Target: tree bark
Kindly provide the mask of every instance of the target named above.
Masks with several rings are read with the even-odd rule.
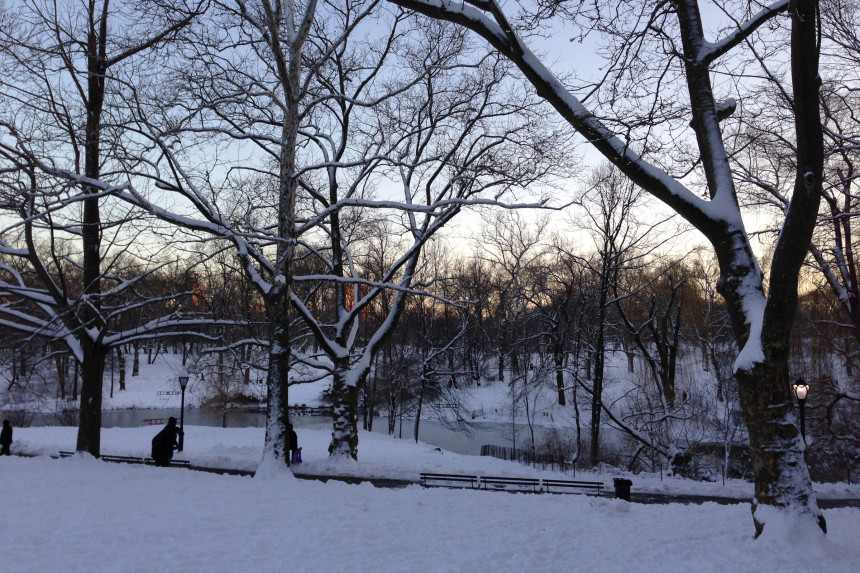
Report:
[[[291,462],[289,458],[289,431],[288,389],[290,354],[290,336],[288,328],[288,316],[288,296],[286,292],[269,303],[269,321],[271,329],[267,379],[267,402],[266,433],[264,446],[263,461],[270,457],[275,461],[289,466]]]
[[[106,352],[104,348],[99,345],[93,345],[93,347],[84,349],[84,357],[81,368],[80,418],[77,439],[76,451],[87,452],[96,457],[100,456],[100,442],[102,395],[102,384]]]
[[[755,493],[753,508],[756,536],[761,534],[765,524],[756,511],[760,505],[790,508],[814,515],[821,529],[826,532],[826,523],[816,503],[808,470],[804,457],[804,450],[797,427],[788,382],[787,362],[782,367],[760,364],[752,371],[737,371],[736,376],[739,386],[741,407],[749,434],[751,457],[754,473]]]
[[[116,357],[119,364],[119,391],[126,391],[126,369],[125,360],[124,356],[120,347],[116,347]]]
[[[558,400],[558,406],[565,406],[566,402],[564,378],[564,352],[563,347],[560,348],[561,345],[555,345],[554,350],[554,359],[556,374],[556,384]]]
[[[135,377],[139,375],[139,368],[140,364],[139,355],[139,345],[136,340],[133,344],[133,358],[132,373],[132,377]]]
[[[332,440],[329,446],[329,456],[348,456],[357,461],[358,434],[357,429],[358,397],[358,384],[348,384],[346,378],[349,366],[345,364],[337,364],[333,375],[332,392],[333,421]]]
[[[85,156],[84,175],[91,180],[99,180],[101,163],[100,143],[101,129],[101,119],[104,103],[107,62],[106,58],[107,12],[105,3],[105,11],[98,15],[93,5],[88,9],[89,27],[87,33],[87,86],[85,136]],[[83,259],[83,296],[80,313],[82,331],[90,333],[100,332],[105,326],[100,312],[101,304],[101,231],[98,189],[85,185],[83,193],[94,196],[85,198],[83,204],[82,237]],[[80,416],[77,441],[77,451],[86,451],[95,456],[99,456],[103,375],[106,352],[99,341],[90,334],[82,334],[81,347],[83,351]]]
[[[68,360],[67,355],[57,353],[56,346],[55,344],[55,362],[57,371],[59,392],[62,400],[66,400],[66,381],[68,370]]]

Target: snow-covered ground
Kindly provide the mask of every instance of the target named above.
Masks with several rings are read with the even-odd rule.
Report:
[[[825,510],[830,532],[825,538],[805,524],[773,521],[762,538],[753,541],[749,504],[646,505],[580,495],[536,495],[420,488],[378,489],[372,486],[294,479],[290,474],[269,479],[222,476],[176,468],[160,468],[106,463],[86,457],[51,459],[61,450],[74,450],[77,428],[67,426],[15,428],[13,452],[36,457],[0,457],[0,518],[4,524],[0,539],[3,570],[25,572],[180,570],[190,572],[246,571],[475,572],[563,571],[704,572],[791,571],[854,572],[860,562],[860,544],[856,543],[860,509]],[[377,433],[360,432],[359,462],[334,462],[328,458],[329,428],[298,426],[304,461],[296,470],[308,474],[382,477],[417,481],[421,472],[572,478],[571,473],[548,472],[492,458],[463,455]],[[253,470],[260,461],[264,437],[262,428],[220,428],[186,425],[185,451],[176,456],[202,466]],[[753,485],[740,480],[712,483],[605,469],[578,473],[575,478],[603,482],[610,492],[614,476],[632,479],[632,491],[750,498]],[[141,376],[128,379],[128,390],[105,400],[107,408],[178,408],[178,396],[158,394],[176,388],[177,364],[169,357],[142,367]],[[101,450],[104,454],[147,456],[157,427],[103,428]],[[473,409],[492,422],[510,420],[501,385],[464,389]],[[860,497],[860,485],[816,484],[820,498]],[[321,385],[308,385],[291,390],[291,403],[317,405]],[[540,423],[565,423],[561,410],[549,408]],[[204,393],[193,378],[187,403],[196,405]]]
[[[771,522],[762,538],[753,540],[749,504],[647,505],[581,495],[514,494],[467,490],[425,489],[417,485],[399,489],[295,479],[288,474],[267,479],[224,476],[182,469],[106,463],[86,456],[58,459],[42,457],[0,457],[3,571],[18,572],[146,572],[168,570],[190,572],[290,571],[307,572],[524,572],[754,572],[854,572],[860,562],[860,546],[857,542],[860,509],[825,510],[830,533],[825,537],[806,524]],[[306,462],[298,467],[307,472],[384,475],[414,479],[420,471],[476,471],[514,475],[526,468],[498,460],[453,454],[375,434],[362,434],[362,462],[330,463],[323,453],[324,431],[300,432]],[[261,434],[257,429],[189,428],[183,459],[249,467],[259,454]],[[14,450],[51,453],[74,445],[74,428],[17,428]],[[104,430],[103,451],[143,455],[154,428]],[[634,482],[634,492],[645,483]]]
[[[418,481],[421,472],[452,473],[574,479],[572,473],[537,469],[514,462],[487,457],[463,455],[439,449],[433,446],[374,432],[359,431],[359,461],[351,464],[332,464],[327,450],[331,435],[330,429],[300,427],[296,428],[304,462],[297,469],[303,473],[318,475],[348,475],[360,477],[378,477]],[[208,467],[255,470],[261,459],[264,436],[263,428],[222,428],[186,425],[185,451],[176,455],[177,459],[188,459],[195,465]],[[632,480],[632,492],[641,492],[729,497],[751,499],[754,485],[742,480],[728,480],[723,484],[641,473],[637,475],[611,468],[600,471],[577,471],[576,479],[602,482],[610,492],[613,487],[613,478],[624,477]],[[15,428],[14,452],[27,455],[56,456],[59,451],[74,451],[76,441],[76,427],[45,427]],[[160,427],[146,426],[139,428],[104,428],[101,434],[101,453],[106,454],[145,457],[150,455],[151,440]],[[860,498],[860,485],[856,484],[815,484],[819,496],[827,498]]]

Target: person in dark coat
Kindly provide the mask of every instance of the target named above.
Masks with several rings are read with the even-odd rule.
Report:
[[[177,421],[175,417],[170,417],[167,424],[152,440],[152,450],[151,454],[156,466],[160,466],[164,467],[169,466],[173,456],[173,451],[178,448],[178,436],[181,430],[175,426]]]
[[[3,421],[2,431],[0,431],[0,451],[0,455],[11,455],[10,448],[12,443],[13,429],[8,419]]]
[[[297,434],[294,429],[293,424],[288,424],[287,428],[289,437],[289,451],[291,458],[291,463],[301,463],[301,457],[299,452]]]

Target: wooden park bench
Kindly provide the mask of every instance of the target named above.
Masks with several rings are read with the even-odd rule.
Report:
[[[478,488],[478,476],[472,475],[445,474],[429,473],[421,473],[420,476],[421,483],[426,487],[435,486],[458,487],[464,487],[467,483],[473,488]]]
[[[585,494],[592,493],[598,496],[601,494],[604,486],[602,482],[579,481],[550,479],[542,479],[541,481],[545,492],[550,493],[580,493],[573,490],[585,490]]]
[[[511,477],[489,476],[481,476],[480,481],[484,486],[485,490],[489,484],[499,489],[508,486],[513,486],[518,488],[531,487],[533,492],[539,492],[540,484],[540,480],[536,478],[521,478]]]
[[[190,460],[184,460],[172,459],[170,462],[170,466],[181,467],[190,467]],[[147,457],[143,462],[148,465],[155,465],[155,459]]]
[[[154,465],[155,463],[153,459],[148,457],[146,458],[129,456],[107,455],[101,455],[99,459],[110,462]],[[170,463],[171,466],[182,467],[190,467],[190,460],[183,460],[173,459]],[[66,458],[74,455],[74,452],[64,451],[59,452],[61,458]]]
[[[509,485],[517,489],[507,491],[526,491],[530,488],[533,493],[584,493],[598,496],[602,494],[604,487],[602,482],[531,478],[492,476],[482,476],[451,474],[421,473],[421,484],[427,487],[433,486],[464,487],[468,484],[471,488],[486,489],[506,490]]]
[[[104,461],[122,463],[128,463],[141,464],[145,463],[144,458],[127,456],[107,455],[101,455],[100,459]]]

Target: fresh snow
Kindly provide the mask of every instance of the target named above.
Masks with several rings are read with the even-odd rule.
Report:
[[[452,473],[601,481],[610,493],[613,488],[613,478],[623,477],[631,480],[633,493],[657,493],[679,495],[714,496],[750,500],[753,494],[753,483],[731,478],[725,484],[698,481],[646,473],[634,474],[609,467],[593,471],[564,472],[545,470],[494,458],[458,454],[409,439],[399,439],[380,433],[359,430],[358,462],[336,462],[329,458],[327,449],[331,440],[331,427],[317,428],[298,425],[296,429],[303,461],[296,471],[314,475],[343,475],[368,478],[388,478],[418,482],[420,472]],[[265,428],[223,428],[187,425],[183,452],[175,454],[175,459],[188,459],[196,466],[254,471],[262,459]],[[60,451],[74,451],[77,429],[73,427],[40,427],[14,428],[13,453],[35,456],[57,456]],[[101,435],[101,452],[105,454],[140,457],[149,457],[152,437],[160,430],[160,426],[146,426],[138,428],[103,428]],[[819,497],[828,499],[860,498],[860,485],[842,483],[814,484]]]
[[[296,479],[282,468],[266,467],[258,478],[223,476],[184,469],[106,463],[81,455],[66,459],[52,459],[59,451],[75,449],[77,429],[69,426],[15,427],[13,453],[35,457],[0,457],[0,512],[4,525],[0,550],[4,570],[19,572],[147,572],[168,569],[187,572],[288,571],[520,572],[533,571],[651,572],[855,571],[860,555],[855,533],[860,525],[860,508],[824,510],[830,533],[825,537],[790,517],[770,516],[764,536],[754,541],[749,502],[754,486],[739,479],[715,484],[651,474],[634,475],[608,466],[576,474],[575,479],[602,482],[611,493],[615,476],[631,479],[633,493],[716,496],[739,499],[736,505],[647,505],[575,494],[541,495],[423,488],[416,484],[402,489]],[[493,458],[464,455],[380,433],[359,431],[358,461],[329,458],[330,420],[309,425],[296,421],[304,462],[294,468],[301,474],[388,478],[417,482],[421,472],[574,478],[572,472],[551,472]],[[176,455],[198,466],[258,470],[264,446],[264,428],[222,428],[186,425],[185,451]],[[179,396],[158,396],[158,391],[179,389],[175,377],[184,372],[177,355],[161,354],[151,366],[141,353],[141,376],[127,378],[127,390],[105,398],[106,408],[179,408]],[[100,448],[103,454],[147,456],[158,425],[133,428],[103,428]],[[498,422],[511,421],[503,383],[461,390],[481,419]],[[819,498],[860,498],[860,485],[815,484]],[[290,388],[290,403],[318,405],[323,382]],[[199,381],[192,377],[185,404],[198,405],[203,395]],[[550,409],[538,419],[566,423],[562,409]],[[140,419],[152,417],[141,409]]]
[[[181,469],[107,463],[86,456],[58,459],[42,457],[0,457],[3,486],[0,508],[4,525],[2,550],[4,570],[18,572],[146,572],[168,570],[188,572],[285,571],[308,572],[368,571],[453,572],[465,571],[524,572],[748,572],[759,571],[848,573],[860,562],[860,545],[855,542],[860,508],[825,510],[830,533],[825,537],[788,518],[771,518],[764,536],[754,541],[749,504],[647,505],[575,494],[541,495],[412,487],[399,489],[295,479],[288,474],[269,475],[267,479],[224,476]],[[476,470],[516,475],[517,464],[486,458],[461,456],[377,434],[361,434],[360,462],[327,461],[324,431],[298,432],[306,462],[296,467],[311,473],[369,473],[417,479],[419,471]],[[262,430],[189,427],[182,459],[240,465],[260,460]],[[74,444],[74,428],[16,428],[14,450],[47,451]],[[103,449],[112,453],[143,454],[156,428],[108,429],[103,432]]]

